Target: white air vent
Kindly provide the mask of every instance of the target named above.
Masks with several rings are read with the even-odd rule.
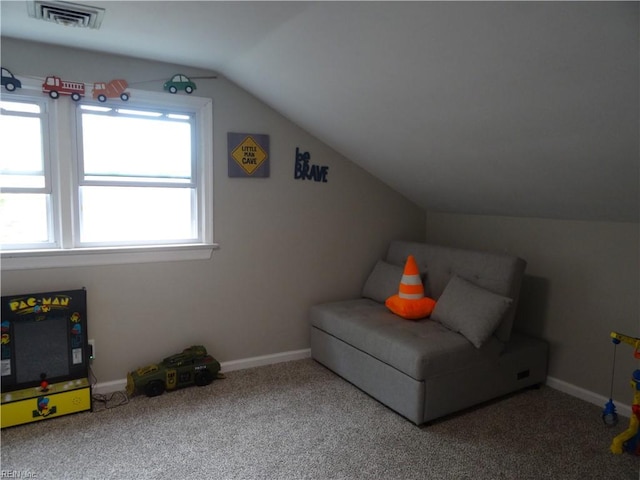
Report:
[[[71,2],[59,1],[33,0],[27,2],[29,16],[34,18],[54,22],[66,26],[74,26],[78,27],[98,29],[101,25],[105,10],[101,8],[79,4]]]

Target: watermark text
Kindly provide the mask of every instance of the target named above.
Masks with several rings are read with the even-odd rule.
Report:
[[[0,470],[0,478],[23,479],[33,479],[38,478],[38,474],[34,472],[27,470],[22,471],[18,470]]]

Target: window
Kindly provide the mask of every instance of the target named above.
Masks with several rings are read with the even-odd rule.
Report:
[[[128,244],[183,243],[199,240],[197,197],[197,172],[193,149],[195,129],[193,115],[150,110],[80,105],[78,109],[78,129],[80,133],[78,214],[79,244]]]
[[[0,233],[3,267],[26,268],[75,264],[118,263],[190,258],[188,252],[197,252],[194,258],[208,258],[213,248],[211,211],[212,183],[212,105],[209,99],[164,93],[134,92],[128,102],[117,99],[105,102],[92,101],[89,97],[76,102],[65,96],[54,100],[37,91],[30,92],[26,94],[5,94],[0,100],[0,140],[3,150],[0,160]],[[31,90],[42,89],[34,83]]]
[[[46,103],[35,99],[27,100],[16,97],[11,100],[0,99],[1,114],[0,119],[0,144],[2,148],[0,159],[0,217],[1,221],[0,240],[4,248],[16,248],[51,247],[55,245],[55,236],[52,226],[52,206],[51,183],[48,153],[48,127]]]

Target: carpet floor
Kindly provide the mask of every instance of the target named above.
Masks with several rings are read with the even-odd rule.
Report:
[[[49,479],[265,479],[274,480],[377,479],[400,480],[423,479],[639,479],[640,458],[629,454],[613,455],[608,451],[612,438],[627,428],[628,420],[622,417],[617,427],[607,427],[601,422],[601,408],[547,387],[520,392],[423,426],[415,426],[312,360],[308,359],[227,373],[227,379],[216,380],[210,386],[189,388],[151,398],[135,396],[125,405],[78,414],[2,430],[1,463],[2,477]]]

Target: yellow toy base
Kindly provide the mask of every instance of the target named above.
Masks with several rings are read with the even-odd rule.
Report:
[[[40,387],[36,387],[3,393],[1,397],[0,414],[0,428],[4,428],[48,419],[79,412],[91,410],[91,387],[87,378],[74,380],[49,385],[45,392]]]

